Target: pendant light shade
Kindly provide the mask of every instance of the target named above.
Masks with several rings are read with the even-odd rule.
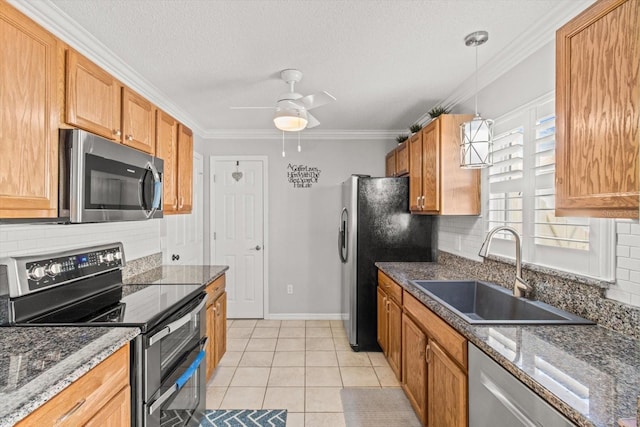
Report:
[[[493,125],[493,120],[484,119],[479,115],[477,105],[478,83],[478,60],[477,47],[485,43],[488,39],[488,33],[485,31],[478,31],[465,36],[465,46],[472,46],[476,48],[476,60],[475,77],[476,81],[475,102],[475,116],[471,121],[465,122],[460,125],[461,140],[460,149],[460,167],[465,168],[473,169],[480,168],[485,168],[492,165]]]
[[[277,129],[284,131],[301,131],[308,125],[308,117],[305,109],[293,108],[286,105],[279,105],[277,106],[273,121]]]

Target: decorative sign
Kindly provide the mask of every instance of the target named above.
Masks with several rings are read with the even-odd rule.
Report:
[[[311,188],[313,184],[317,184],[321,172],[320,168],[303,165],[298,165],[288,164],[287,169],[287,174],[288,182],[292,184],[294,188]]]

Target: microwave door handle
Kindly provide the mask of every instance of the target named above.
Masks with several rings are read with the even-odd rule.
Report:
[[[180,318],[169,324],[162,329],[158,332],[149,338],[149,347],[151,346],[160,340],[174,332],[186,324],[191,320],[193,316],[198,314],[206,304],[207,298],[205,297],[198,305],[196,308],[184,316]]]
[[[183,387],[191,378],[200,366],[206,354],[205,350],[201,350],[191,364],[176,381],[172,386],[168,389],[157,399],[149,406],[149,415],[153,414],[156,410],[162,406],[162,404]]]
[[[161,192],[162,188],[162,184],[159,173],[153,163],[148,162],[146,166],[146,171],[143,179],[141,180],[139,190],[139,203],[143,210],[147,219],[151,218],[155,213],[160,206]],[[146,178],[149,171],[151,172],[151,175],[154,181],[153,192],[153,198],[150,211],[143,208],[147,205],[144,202],[143,188],[144,188],[146,182]]]

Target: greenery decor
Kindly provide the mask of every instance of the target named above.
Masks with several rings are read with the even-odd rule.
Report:
[[[396,140],[399,144],[407,140],[409,135],[401,134],[396,137]]]
[[[428,113],[432,119],[434,119],[440,115],[449,113],[450,110],[447,109],[443,107],[433,107]]]
[[[415,133],[420,131],[422,127],[420,124],[414,124],[409,127],[411,128],[409,128],[412,133]]]

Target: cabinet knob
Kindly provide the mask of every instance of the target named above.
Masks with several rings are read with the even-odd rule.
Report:
[[[128,141],[133,141],[134,138],[133,135],[127,135],[126,138]]]
[[[121,136],[121,130],[119,129],[114,129],[113,132],[114,135],[117,136]]]

